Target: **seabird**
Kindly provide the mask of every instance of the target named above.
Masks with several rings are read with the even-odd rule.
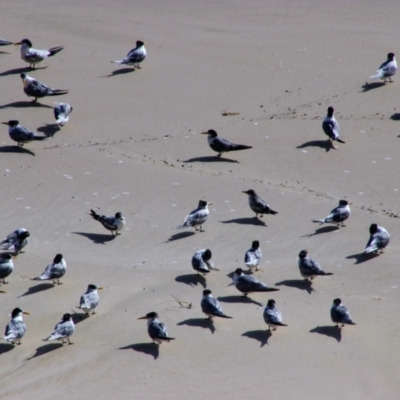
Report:
[[[67,314],[64,314],[61,321],[55,326],[54,330],[50,336],[46,339],[44,339],[44,341],[48,341],[57,340],[62,341],[63,345],[67,341],[69,345],[74,344],[72,343],[71,343],[69,338],[71,337],[74,332],[75,328],[75,326],[72,317],[69,313],[65,313]]]
[[[0,283],[7,284],[5,280],[6,276],[7,277],[13,272],[14,268],[13,260],[11,255],[7,253],[2,253],[4,254],[0,254]]]
[[[23,309],[16,307],[12,312],[11,316],[11,320],[6,326],[4,339],[11,344],[16,344],[21,345],[21,340],[24,336],[26,331],[26,326],[23,320],[23,314],[30,315],[30,313],[22,310]]]
[[[45,136],[37,136],[35,133],[20,125],[18,120],[11,120],[7,122],[2,122],[2,124],[10,126],[8,131],[10,138],[17,143],[20,148],[26,143],[33,141],[42,141],[48,138]]]
[[[314,222],[318,222],[321,224],[328,223],[337,224],[339,227],[341,222],[343,228],[345,226],[343,222],[349,218],[351,211],[349,205],[353,203],[346,200],[340,200],[339,203],[338,207],[334,208],[330,213],[325,219],[315,220],[312,221]]]
[[[392,82],[391,77],[394,76],[398,68],[394,53],[389,53],[387,57],[387,59],[379,68],[376,75],[369,77],[372,79],[382,79],[386,84],[386,80],[389,79],[389,82]]]
[[[299,254],[298,266],[301,274],[305,280],[311,280],[318,276],[326,276],[333,275],[333,273],[324,272],[321,268],[319,263],[316,262],[308,256],[308,250],[302,250]]]
[[[56,123],[60,126],[64,126],[65,123],[69,121],[69,116],[73,109],[68,103],[59,103],[55,106],[54,111],[54,116],[56,120]]]
[[[159,344],[165,341],[168,342],[171,340],[175,340],[175,338],[169,337],[168,334],[167,326],[163,323],[158,320],[158,314],[155,312],[151,312],[142,317],[137,319],[140,320],[147,319],[148,333],[154,344]]]
[[[244,259],[245,265],[249,268],[250,272],[253,272],[254,268],[257,272],[259,270],[259,266],[261,262],[262,257],[262,253],[260,247],[259,241],[257,240],[256,240],[252,242],[252,247],[248,250],[246,251]]]
[[[57,254],[54,259],[52,264],[48,265],[42,275],[32,279],[35,280],[53,280],[53,284],[57,284],[55,283],[61,284],[59,280],[65,275],[67,269],[67,265],[65,260],[62,255],[63,254]]]
[[[276,304],[275,300],[271,299],[269,299],[267,304],[265,308],[263,313],[263,317],[265,322],[269,327],[269,331],[274,330],[279,326],[287,326],[286,324],[282,323],[282,317],[281,312],[277,309],[275,304]]]
[[[212,291],[207,289],[203,291],[203,296],[201,302],[201,306],[203,313],[207,315],[208,319],[212,319],[214,317],[229,318],[233,318],[232,317],[225,315],[223,311],[219,301],[215,298],[212,295]]]
[[[222,153],[227,152],[247,149],[251,149],[252,146],[243,145],[231,143],[231,142],[218,136],[216,131],[212,129],[205,132],[201,132],[201,134],[208,134],[208,143],[212,150],[218,153],[217,157],[221,157]]]
[[[34,69],[36,64],[40,63],[40,62],[49,57],[53,56],[65,48],[63,46],[59,46],[51,48],[47,50],[40,50],[32,48],[32,42],[28,39],[24,39],[19,42],[13,45],[22,45],[20,50],[21,54],[21,59],[30,64],[30,68]]]
[[[343,328],[345,324],[348,325],[355,325],[357,324],[352,321],[351,316],[349,310],[342,304],[340,299],[335,299],[331,308],[330,312],[332,321],[337,324],[338,328],[340,323]]]
[[[36,102],[38,98],[49,96],[63,95],[68,93],[70,90],[60,89],[54,89],[47,86],[41,83],[32,77],[31,77],[24,73],[21,73],[21,78],[23,82],[25,94],[29,97],[34,97],[33,102]]]
[[[115,63],[121,65],[128,65],[133,66],[139,69],[141,68],[139,64],[145,60],[147,54],[146,51],[144,44],[146,43],[143,42],[138,40],[136,43],[136,47],[129,52],[125,58],[121,60],[112,61],[110,62]]]
[[[211,202],[207,202],[200,199],[198,206],[198,208],[190,212],[190,214],[185,217],[183,225],[177,227],[180,229],[187,227],[195,227],[195,231],[203,232],[202,224],[206,221],[209,215],[209,211],[208,206],[214,204]],[[199,226],[199,229],[196,227]]]
[[[215,268],[213,262],[211,261],[212,253],[210,249],[201,249],[196,252],[193,256],[191,261],[193,269],[199,273],[207,274],[208,273],[212,270],[219,271],[219,269]]]
[[[383,253],[383,249],[387,247],[390,241],[390,235],[386,229],[374,223],[369,227],[370,234],[370,238],[368,242],[364,251],[364,254],[374,253],[380,250],[380,253]]]
[[[22,249],[28,244],[29,240],[30,233],[24,228],[20,228],[9,234],[6,239],[0,242],[0,249],[4,250],[13,251],[17,255],[22,252]]]
[[[117,212],[114,217],[108,217],[104,215],[101,216],[98,214],[93,210],[91,210],[91,214],[90,215],[96,220],[100,222],[103,226],[105,228],[110,231],[114,237],[114,233],[115,231],[115,236],[120,235],[119,231],[121,231],[124,227],[126,222],[124,217],[123,217],[121,212]]]
[[[80,304],[78,308],[84,311],[87,315],[91,312],[93,314],[97,313],[95,311],[99,303],[99,299],[98,290],[102,290],[104,288],[100,287],[98,288],[97,286],[93,284],[89,284],[86,292],[81,296],[80,300]]]
[[[252,276],[246,275],[243,272],[242,268],[237,268],[233,276],[233,281],[235,286],[239,291],[243,293],[245,297],[250,293],[255,292],[265,292],[280,291],[276,288],[271,288],[269,287]]]
[[[334,108],[332,107],[328,107],[327,111],[327,115],[323,121],[322,126],[323,130],[328,137],[329,138],[328,140],[330,144],[333,148],[338,149],[336,148],[338,147],[334,146],[333,141],[335,140],[341,143],[345,143],[346,142],[339,138],[340,132],[340,127],[334,116]]]
[[[5,46],[13,44],[13,42],[5,40],[0,38],[0,46]]]
[[[263,218],[263,214],[270,214],[274,215],[279,213],[270,208],[268,204],[264,199],[257,195],[255,191],[251,189],[249,190],[241,192],[244,193],[248,195],[249,206],[256,214],[255,218],[257,218],[259,213],[261,218],[262,216]]]

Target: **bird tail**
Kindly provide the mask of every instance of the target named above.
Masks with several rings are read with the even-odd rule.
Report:
[[[95,210],[89,210],[91,211],[90,215],[96,220],[99,221],[101,217],[99,217],[101,216],[94,211]]]
[[[232,319],[233,317],[225,315],[226,314],[223,314],[219,315],[219,317],[223,318]]]
[[[168,337],[165,339],[170,341],[171,340],[175,340],[175,338],[169,337]]]
[[[325,219],[320,219],[318,220],[312,220],[312,222],[317,223],[324,224],[325,223]]]
[[[235,144],[232,144],[231,149],[230,147],[230,151],[243,150],[247,149],[251,149],[253,147],[251,146]]]
[[[279,326],[289,326],[287,324],[274,322],[274,325]]]
[[[321,271],[320,275],[322,276],[326,276],[335,275],[332,273]]]
[[[274,215],[278,214],[279,213],[271,209],[269,210],[269,214]]]
[[[48,95],[50,96],[61,95],[68,94],[69,90],[59,89],[52,89],[52,92]]]
[[[269,288],[265,288],[261,291],[268,292],[278,291],[281,289],[275,288],[271,288],[267,287]]]
[[[378,250],[378,246],[377,248],[376,244],[374,244],[368,247],[364,250],[363,254],[369,254],[374,252]]]
[[[383,77],[382,70],[378,70],[376,75],[370,76],[370,79],[375,79],[373,80],[379,79],[383,79]]]
[[[58,46],[56,47],[50,48],[48,51],[50,52],[49,57],[53,56],[59,52],[64,49],[64,46]]]
[[[39,141],[47,139],[47,136],[36,136],[35,135],[34,140],[38,140]]]
[[[115,63],[121,65],[125,64],[124,63],[124,60],[114,60],[116,61],[111,61],[111,63]]]

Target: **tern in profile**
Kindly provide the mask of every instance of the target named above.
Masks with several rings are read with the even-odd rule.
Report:
[[[232,317],[225,315],[223,311],[219,301],[215,298],[212,295],[212,294],[211,290],[207,289],[206,288],[203,292],[203,296],[201,302],[201,306],[203,313],[207,315],[209,320],[210,319],[214,317],[229,318],[233,318]]]
[[[81,296],[80,301],[79,309],[83,310],[87,316],[91,313],[94,314],[96,313],[96,309],[99,303],[99,299],[98,290],[102,290],[104,288],[100,287],[97,287],[97,286],[93,284],[89,284],[87,289],[85,293]]]
[[[26,332],[26,326],[23,320],[22,314],[30,315],[30,313],[22,310],[23,309],[16,307],[12,312],[11,316],[11,320],[6,326],[4,339],[11,344],[16,344],[21,345],[21,340],[24,336]]]
[[[119,231],[121,231],[124,227],[126,222],[124,217],[123,217],[121,212],[117,212],[114,217],[102,215],[102,216],[98,214],[93,210],[91,210],[91,214],[92,218],[100,222],[103,226],[105,228],[110,231],[114,237],[114,233],[115,231],[115,236],[120,235]]]
[[[21,73],[21,78],[23,82],[24,90],[25,94],[29,97],[34,97],[34,100],[31,102],[37,102],[37,98],[42,98],[48,96],[54,96],[67,94],[70,91],[63,89],[54,89],[47,86],[41,83],[32,77],[31,77],[24,73]]]
[[[110,62],[115,63],[121,65],[127,65],[135,67],[139,69],[141,68],[139,64],[145,60],[147,53],[145,47],[145,43],[141,41],[138,40],[136,43],[136,47],[129,52],[126,57],[121,60],[112,61]]]
[[[43,273],[39,276],[35,278],[32,279],[35,280],[52,280],[54,284],[58,283],[58,285],[61,285],[60,280],[65,274],[67,269],[67,265],[64,258],[63,258],[62,254],[57,254],[54,259],[52,263],[53,264],[48,265]]]
[[[137,319],[140,320],[147,319],[148,333],[154,344],[159,344],[163,342],[170,342],[171,340],[175,340],[175,338],[169,337],[167,327],[166,325],[158,320],[158,314],[155,312],[151,312],[142,317]]]
[[[17,142],[18,146],[21,147],[25,144],[34,141],[42,141],[48,138],[45,136],[37,136],[35,133],[20,125],[18,120],[11,120],[7,122],[1,122],[9,127],[8,132],[10,137],[13,141]]]
[[[187,227],[195,227],[195,231],[203,232],[202,224],[207,220],[209,215],[209,211],[208,206],[214,204],[211,202],[207,202],[200,199],[198,206],[198,208],[190,212],[190,214],[185,217],[183,225],[177,227],[177,229],[181,229]]]
[[[242,268],[237,268],[233,276],[233,281],[236,288],[243,293],[244,298],[250,293],[257,292],[265,292],[280,291],[276,288],[270,288],[264,283],[259,281],[252,276],[244,274]]]
[[[340,327],[339,324],[340,324],[342,328],[345,325],[357,325],[352,320],[349,310],[344,306],[339,298],[338,298],[333,301],[333,304],[330,311],[332,321],[338,325],[335,326]]]
[[[373,79],[380,79],[384,81],[386,83],[387,79],[391,82],[392,82],[391,77],[394,76],[398,69],[397,64],[394,53],[389,53],[387,57],[387,59],[379,68],[376,75],[371,76],[370,78]]]
[[[325,272],[322,270],[319,264],[308,256],[308,250],[302,250],[299,254],[298,265],[300,273],[305,280],[312,280],[318,276],[328,276],[333,275],[333,273]]]
[[[270,208],[268,204],[264,199],[257,195],[257,193],[253,190],[251,189],[249,190],[241,192],[244,193],[248,195],[248,199],[249,205],[253,212],[257,213],[256,214],[255,218],[257,218],[259,213],[261,218],[262,216],[263,218],[263,214],[268,214],[275,215],[279,213],[275,211]]]
[[[337,224],[337,226],[341,226],[344,227],[344,221],[348,219],[350,215],[351,211],[349,205],[353,203],[346,200],[340,200],[339,203],[338,207],[334,208],[326,218],[318,220],[313,220],[313,222],[319,222],[320,224],[329,223],[333,224]]]
[[[69,313],[63,314],[63,316],[61,321],[55,326],[54,330],[50,336],[43,341],[48,341],[57,340],[62,342],[63,344],[68,342],[69,346],[74,343],[70,342],[70,337],[74,334],[75,326],[72,317]]]

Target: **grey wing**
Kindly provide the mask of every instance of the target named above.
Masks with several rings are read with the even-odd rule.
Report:
[[[282,322],[282,319],[281,314],[278,309],[277,311],[275,308],[275,310],[267,309],[264,314],[265,320],[273,324],[278,324]]]
[[[166,325],[162,323],[153,323],[149,325],[148,330],[149,336],[152,338],[167,339],[168,337],[168,333]]]
[[[326,217],[325,222],[333,222],[331,221],[337,222],[341,222],[345,220],[349,215],[347,210],[342,207],[336,207],[336,208],[332,210],[330,214]]]
[[[244,293],[246,293],[254,291],[258,291],[260,290],[267,289],[267,286],[261,282],[257,281],[256,279],[251,276],[246,275],[242,275],[238,280],[237,288]]]
[[[336,322],[348,323],[352,323],[352,321],[350,313],[347,308],[343,306],[338,306],[340,307],[336,307],[336,309],[332,310],[332,319]],[[335,317],[336,319],[333,318]]]
[[[35,97],[42,97],[52,92],[52,89],[41,83],[35,80],[33,80],[25,89],[28,94]]]
[[[14,140],[19,141],[32,140],[35,136],[35,134],[33,132],[22,126],[19,126],[11,130],[10,135]]]
[[[246,252],[244,261],[247,267],[248,266],[258,266],[260,262],[260,261],[256,256],[255,252],[251,249]]]
[[[206,219],[208,214],[206,210],[202,209],[197,209],[193,211],[185,218],[184,224],[187,226],[195,225],[198,224],[202,224]]]
[[[324,131],[326,135],[332,139],[336,139],[337,135],[338,137],[338,132],[335,131],[335,126],[334,121],[333,121],[330,119],[325,119],[323,122],[322,126]]]
[[[318,263],[311,259],[308,259],[306,264],[307,266],[308,271],[313,274],[317,274],[321,271],[321,267],[320,267],[319,263]]]
[[[143,61],[144,59],[145,58],[143,53],[139,51],[138,52],[136,48],[134,49],[133,49],[129,52],[124,60],[125,62],[134,63],[139,63]]]
[[[218,300],[214,298],[207,298],[202,300],[201,304],[202,310],[205,314],[216,315],[216,316],[224,314],[221,306]]]
[[[110,217],[102,216],[100,219],[100,221],[106,229],[113,231],[117,230],[117,226],[116,224],[115,217]]]
[[[212,143],[210,146],[212,149],[218,152],[227,151],[231,148],[232,144],[232,143],[225,139],[224,138],[216,137],[212,142]]]
[[[91,306],[87,303],[90,303],[86,300],[88,300],[88,296],[85,294],[80,297],[80,308],[88,308]]]

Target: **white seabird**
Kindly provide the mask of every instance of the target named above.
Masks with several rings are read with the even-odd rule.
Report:
[[[394,76],[398,68],[394,53],[389,53],[387,57],[387,59],[379,68],[376,75],[369,77],[372,79],[380,79],[384,81],[386,84],[386,80],[389,79],[389,82],[392,82],[391,77]]]
[[[199,273],[207,274],[208,273],[212,270],[219,271],[219,269],[215,268],[213,262],[211,261],[212,253],[210,249],[200,249],[194,254],[191,261],[193,269]]]
[[[34,97],[34,100],[31,102],[36,102],[38,98],[42,98],[48,96],[52,96],[68,94],[69,90],[61,89],[54,89],[49,87],[45,85],[33,78],[24,73],[21,73],[21,78],[23,82],[25,94],[29,97]]]
[[[313,222],[318,222],[321,224],[328,223],[337,224],[339,227],[341,222],[343,228],[345,226],[343,222],[349,218],[351,211],[349,205],[353,203],[346,200],[340,200],[339,203],[338,207],[337,207],[330,212],[330,213],[326,218],[318,220],[313,220]]]
[[[11,255],[7,253],[3,253],[1,254],[0,255],[0,283],[6,284],[9,283],[5,281],[6,276],[7,277],[13,272],[14,268],[13,260]]]
[[[154,344],[159,344],[165,341],[168,342],[176,338],[169,337],[167,327],[166,325],[158,320],[158,314],[155,312],[150,312],[144,316],[137,319],[140,320],[147,319],[148,333]]]
[[[145,60],[147,53],[144,45],[145,43],[141,41],[138,40],[136,43],[136,47],[129,52],[125,58],[121,60],[112,61],[110,62],[115,63],[121,65],[128,65],[133,66],[139,69],[141,68],[139,64]]]
[[[262,253],[260,247],[259,241],[257,240],[256,240],[252,242],[252,247],[248,250],[246,251],[244,259],[245,264],[249,269],[252,273],[254,271],[252,270],[258,271],[259,270],[259,266],[261,262],[262,257]]]
[[[22,249],[28,244],[29,240],[30,233],[24,228],[20,228],[9,234],[6,239],[0,242],[0,249],[3,250],[13,251],[17,255],[22,252]]]
[[[332,107],[328,107],[327,114],[327,115],[323,121],[322,126],[323,130],[328,137],[329,142],[333,148],[338,149],[336,148],[338,147],[334,146],[333,141],[335,140],[341,143],[345,143],[345,141],[339,138],[340,132],[340,127],[334,115],[334,108]]]
[[[311,280],[318,276],[326,276],[333,275],[333,273],[324,272],[321,268],[319,263],[308,257],[308,250],[303,250],[299,253],[298,266],[301,274],[303,278],[308,281],[309,279]]]
[[[340,323],[343,328],[345,324],[348,325],[357,325],[352,320],[349,310],[342,304],[340,299],[335,299],[331,308],[330,312],[332,321],[337,324],[338,328]]]
[[[386,229],[376,224],[371,224],[369,231],[370,231],[370,238],[368,242],[364,251],[364,254],[374,253],[380,250],[380,253],[383,253],[383,249],[387,247],[390,241],[390,235]]]
[[[241,192],[244,193],[248,195],[248,199],[249,205],[252,211],[256,213],[255,219],[256,218],[257,218],[259,213],[261,218],[265,214],[269,214],[274,215],[279,213],[275,211],[270,208],[268,204],[264,199],[257,195],[257,193],[253,190],[251,189],[249,190]]]
[[[57,323],[51,335],[43,341],[48,341],[57,340],[61,341],[64,345],[67,341],[69,345],[71,345],[70,338],[74,333],[75,327],[72,317],[69,313],[63,315],[61,322]]]
[[[58,283],[60,286],[60,278],[62,278],[65,274],[67,269],[67,265],[65,260],[62,255],[63,254],[57,254],[54,259],[52,264],[48,265],[43,273],[38,277],[32,279],[35,280],[52,280],[54,284]]]
[[[54,116],[56,120],[56,123],[60,126],[64,126],[65,123],[69,121],[69,116],[73,109],[68,103],[59,103],[55,106],[54,111]]]
[[[47,50],[40,50],[32,48],[32,42],[28,39],[24,39],[19,42],[13,45],[21,45],[20,54],[21,52],[21,59],[30,64],[30,68],[34,69],[36,64],[40,63],[40,62],[49,57],[53,56],[65,48],[63,46],[59,46],[51,48]]]
[[[203,292],[203,296],[201,302],[201,306],[203,313],[207,315],[209,320],[210,319],[214,317],[229,318],[233,318],[232,317],[225,315],[223,311],[219,301],[215,298],[212,295],[212,294],[211,290],[207,289],[206,288]]]
[[[263,313],[263,317],[265,322],[269,327],[269,331],[274,330],[279,326],[287,326],[286,324],[282,323],[282,316],[281,312],[277,309],[275,304],[276,304],[275,300],[271,299],[269,299],[267,304],[265,308]]]
[[[203,232],[202,224],[206,221],[209,215],[209,211],[208,206],[214,204],[211,202],[207,202],[200,199],[198,206],[198,208],[190,212],[190,214],[185,217],[183,225],[176,227],[180,229],[187,227],[195,227],[195,230],[198,231]],[[199,229],[196,227],[199,226]]]
[[[78,308],[82,310],[88,315],[91,311],[93,315],[94,314],[96,313],[95,310],[97,307],[99,303],[99,299],[98,290],[102,290],[104,288],[100,287],[99,288],[95,285],[91,284],[89,284],[86,292],[81,296],[80,300],[80,304]]]
[[[252,276],[246,275],[244,274],[242,268],[237,268],[233,276],[233,281],[236,288],[241,292],[242,292],[245,297],[250,293],[255,292],[266,292],[279,291],[279,288],[269,288],[266,284],[259,281]]]
[[[90,215],[96,220],[100,222],[103,226],[105,228],[110,231],[114,237],[114,233],[115,231],[115,236],[120,235],[119,231],[121,231],[124,227],[126,223],[126,221],[121,212],[117,212],[114,217],[109,217],[104,215],[102,216],[98,214],[93,210],[91,210],[91,214]]]
[[[3,337],[9,344],[14,344],[18,341],[17,345],[21,344],[21,340],[24,336],[26,332],[26,326],[23,320],[22,314],[30,315],[30,313],[22,310],[21,308],[15,308],[12,312],[11,317],[11,321],[7,325],[5,331],[5,336]]]
[[[48,138],[45,136],[37,136],[35,133],[20,125],[18,120],[11,120],[7,122],[1,122],[9,127],[8,132],[10,137],[13,141],[17,142],[18,146],[21,147],[25,144],[34,141],[42,141]]]

